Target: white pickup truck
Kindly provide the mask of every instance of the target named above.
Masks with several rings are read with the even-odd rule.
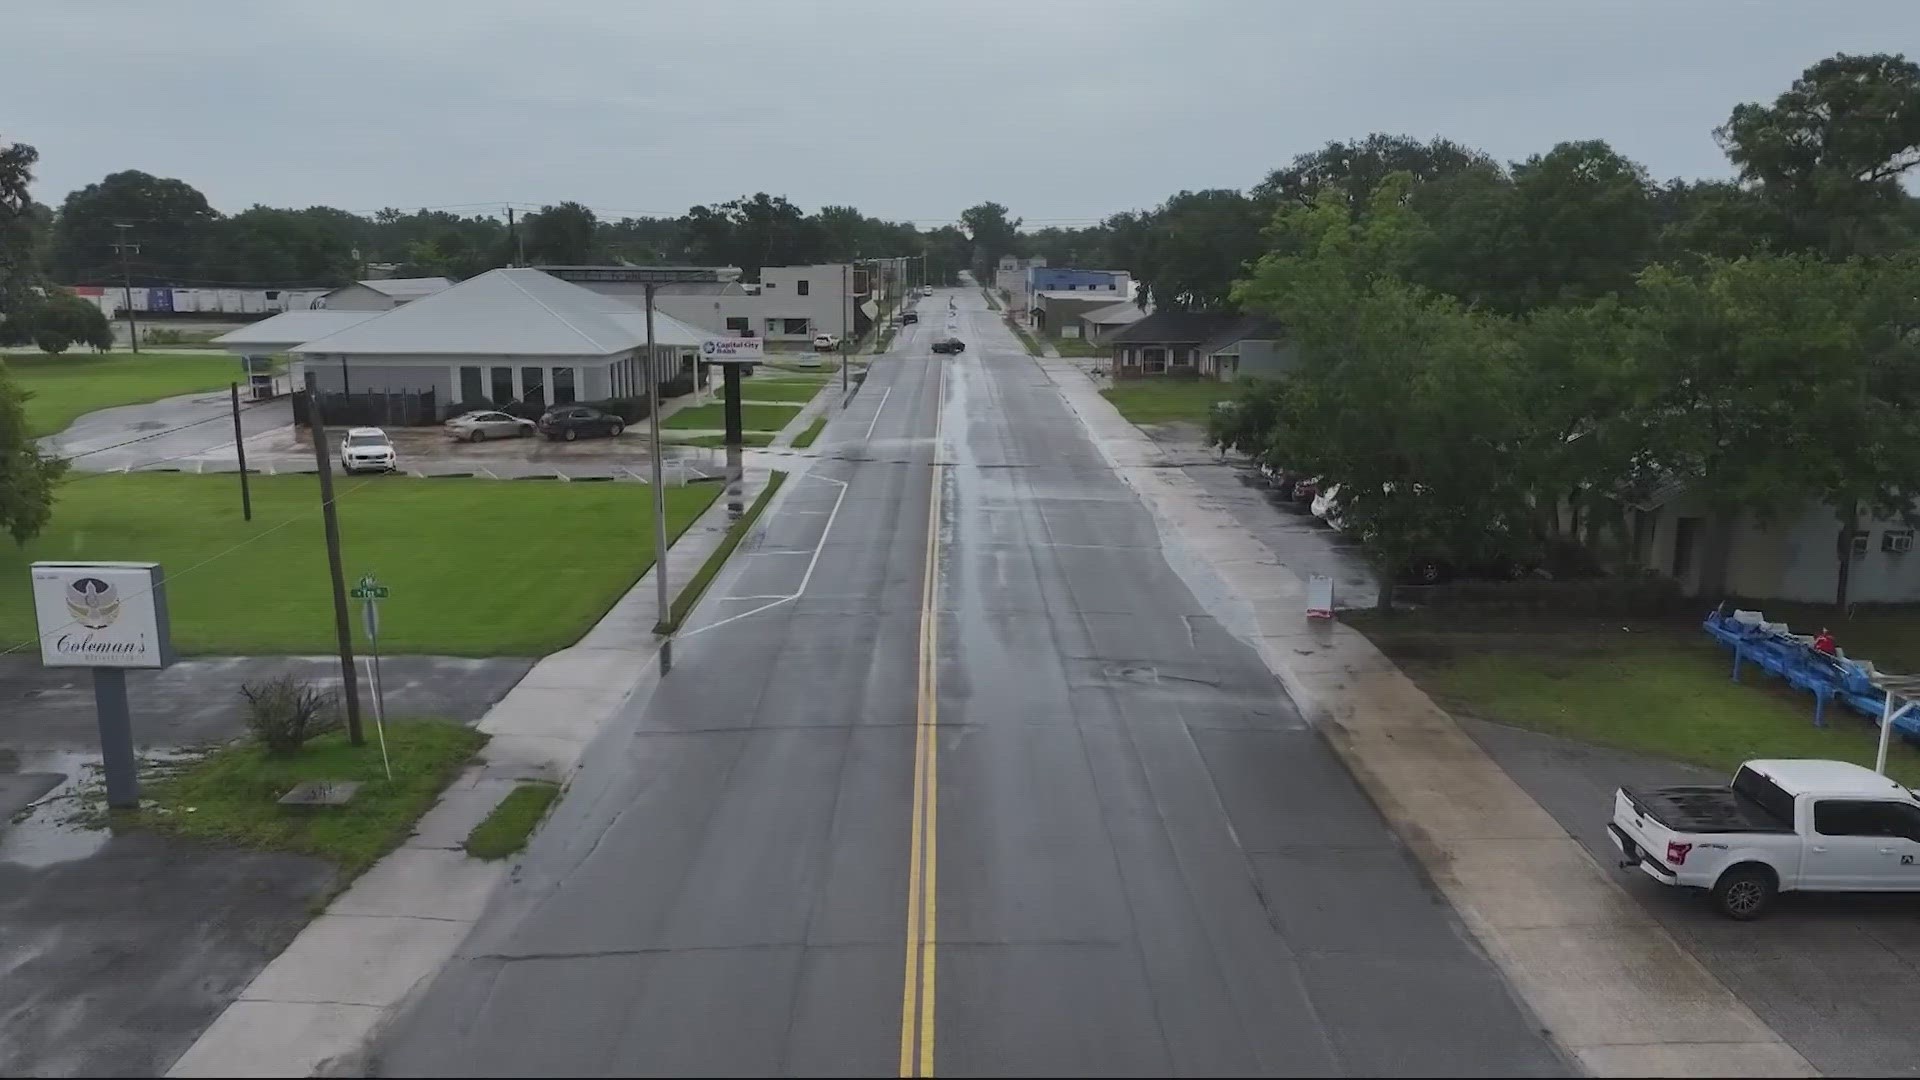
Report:
[[[1728,787],[1619,788],[1608,834],[1623,856],[1622,866],[1636,866],[1662,884],[1708,890],[1718,911],[1734,919],[1749,920],[1763,915],[1779,892],[1920,892],[1920,803],[1912,791],[1869,769],[1837,760],[1753,760],[1743,764]]]

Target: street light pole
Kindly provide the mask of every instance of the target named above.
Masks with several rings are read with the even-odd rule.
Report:
[[[646,363],[648,383],[650,451],[653,494],[655,550],[654,571],[656,579],[657,606],[656,621],[665,623],[671,616],[667,568],[668,547],[660,427],[660,390],[655,354],[656,345],[654,315],[656,284],[650,281],[644,285],[646,345]]]
[[[850,375],[849,370],[851,353],[850,346],[848,309],[851,303],[847,264],[842,265],[842,332],[840,344],[843,396],[849,388]]]
[[[127,257],[129,252],[138,253],[139,244],[129,244],[126,239],[127,231],[133,228],[131,224],[117,223],[114,227],[119,230],[117,242],[111,246],[119,253],[122,265],[124,295],[129,331],[130,350],[135,354],[139,353],[137,330],[137,323],[131,295],[130,270]]]

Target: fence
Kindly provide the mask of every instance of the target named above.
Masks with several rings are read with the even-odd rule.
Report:
[[[421,391],[379,391],[344,394],[324,391],[317,394],[322,419],[329,427],[362,426],[429,426],[441,423],[434,389]],[[303,390],[292,394],[292,407],[295,424],[305,426],[310,425],[308,393]]]

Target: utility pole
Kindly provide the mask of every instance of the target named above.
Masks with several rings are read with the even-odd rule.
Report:
[[[843,394],[850,388],[850,366],[851,348],[849,330],[850,321],[848,312],[852,301],[849,291],[848,264],[842,264],[842,332],[840,345]]]
[[[130,271],[128,260],[128,253],[138,253],[141,247],[137,244],[131,244],[126,241],[127,231],[133,227],[129,224],[116,223],[114,227],[119,230],[118,239],[112,246],[118,253],[122,264],[124,297],[129,329],[130,347],[136,355],[139,351],[137,331],[137,323],[131,294]]]
[[[337,640],[350,743],[356,747],[364,744],[352,643],[352,634],[340,550],[340,542],[326,432],[320,406],[316,375],[308,369],[305,374],[309,423],[321,489],[324,529],[332,586]]]
[[[668,546],[663,462],[661,457],[660,414],[661,395],[655,356],[656,348],[654,310],[657,285],[651,280],[644,285],[646,342],[646,358],[649,410],[648,409],[651,466],[650,471],[653,493],[655,550],[653,570],[656,578],[657,604],[657,622],[666,623],[671,619],[671,602],[668,580]]]
[[[230,387],[232,416],[244,520],[251,522],[251,511],[250,492],[245,452],[243,431],[240,413],[239,395],[237,382],[231,382]]]
[[[524,242],[517,231],[514,208],[510,205],[506,207],[509,224],[509,234],[516,254],[511,265],[518,266],[525,265]]]

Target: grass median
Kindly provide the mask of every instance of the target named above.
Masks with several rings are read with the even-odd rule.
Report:
[[[654,554],[650,491],[638,484],[571,484],[378,476],[336,479],[344,568],[350,580],[372,571],[392,590],[382,607],[381,648],[390,653],[538,656],[574,643],[651,566]],[[108,474],[75,476],[62,483],[50,527],[27,545],[0,544],[0,648],[31,641],[36,633],[27,565],[36,559],[145,560],[162,563],[176,649],[189,654],[312,654],[334,650],[334,628],[317,478],[287,475],[252,478],[253,521],[242,521],[237,479],[230,475]],[[677,537],[718,495],[719,485],[699,484],[667,489],[668,538]]]
[[[772,402],[805,404],[813,399],[828,380],[822,376],[815,378],[780,377],[776,378],[758,377],[742,380],[741,393],[743,402]]]
[[[1809,757],[1845,760],[1872,766],[1877,740],[1876,723],[1836,703],[1828,704],[1825,727],[1813,726],[1813,698],[1747,664],[1740,683],[1731,682],[1731,653],[1715,645],[1696,624],[1531,618],[1492,620],[1459,613],[1429,616],[1367,612],[1342,615],[1371,638],[1448,712],[1577,740],[1705,766],[1729,773],[1742,761],[1758,757]],[[1851,653],[1891,666],[1904,660],[1898,642],[1913,640],[1892,617],[1883,625],[1842,640]],[[1889,771],[1904,783],[1920,783],[1920,752],[1896,739],[1889,757]]]
[[[115,406],[149,402],[184,394],[226,389],[231,382],[246,380],[238,359],[230,354],[113,352],[102,354],[71,354],[58,356],[12,355],[0,356],[6,370],[16,384],[31,395],[25,404],[28,432],[36,437],[58,433],[83,414]]]
[[[136,825],[190,838],[317,856],[336,862],[351,874],[358,874],[406,839],[415,823],[487,737],[461,724],[430,720],[392,721],[386,725],[386,746],[394,777],[388,781],[378,735],[369,718],[362,747],[350,746],[344,730],[321,735],[296,752],[272,752],[252,742],[233,743],[197,760],[167,769],[144,784],[142,809],[113,814]],[[302,780],[351,780],[362,784],[349,803],[336,807],[285,807],[276,801]]]
[[[741,518],[732,524],[720,544],[681,590],[671,603],[667,618],[657,623],[654,630],[658,634],[670,634],[676,631],[700,598],[712,580],[757,520],[766,505],[778,491],[786,478],[786,472],[771,472],[766,486]]]
[[[518,785],[469,835],[463,846],[469,854],[480,859],[495,860],[505,858],[521,850],[526,844],[530,835],[559,793],[558,785],[544,782],[530,782]]]
[[[815,442],[827,423],[827,419],[824,415],[815,418],[809,426],[795,437],[792,444],[796,448],[808,448]]]
[[[802,410],[800,405],[741,404],[742,430],[778,432]],[[680,410],[665,419],[662,424],[663,430],[720,429],[725,427],[724,405],[719,402]]]

